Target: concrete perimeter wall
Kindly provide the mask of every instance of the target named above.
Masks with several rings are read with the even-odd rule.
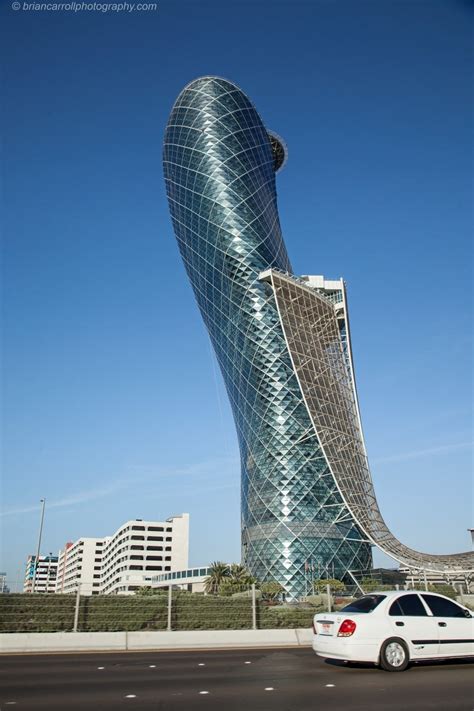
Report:
[[[231,648],[311,646],[312,634],[311,629],[272,629],[270,630],[243,630],[195,631],[106,632],[88,632],[22,633],[0,634],[0,654],[14,653],[94,651],[122,651],[171,650],[209,648]]]

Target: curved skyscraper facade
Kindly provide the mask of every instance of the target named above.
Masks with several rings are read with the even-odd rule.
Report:
[[[307,594],[312,576],[345,577],[349,571],[367,571],[371,566],[372,531],[361,525],[360,510],[375,506],[363,442],[352,367],[344,282],[327,282],[321,277],[294,278],[281,233],[276,200],[275,175],[286,159],[286,147],[277,135],[267,130],[252,103],[236,85],[218,77],[203,77],[190,83],[177,98],[167,126],[164,147],[164,171],[173,226],[184,263],[222,371],[234,415],[241,456],[242,562],[261,580],[277,579],[292,598]],[[303,297],[317,299],[309,305],[323,304],[328,338],[314,350],[319,331],[299,313],[293,313],[284,287],[287,283],[300,299],[299,307],[311,312]],[[361,500],[361,509],[355,509],[349,494],[353,481]]]

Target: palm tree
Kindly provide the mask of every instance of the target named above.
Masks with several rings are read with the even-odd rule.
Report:
[[[229,566],[225,563],[221,561],[215,561],[209,566],[210,572],[204,581],[204,588],[206,593],[211,594],[217,594],[219,587],[223,580],[229,577],[230,573]]]
[[[250,585],[257,581],[242,564],[232,564],[229,569],[231,579],[237,583],[240,583],[244,585]]]

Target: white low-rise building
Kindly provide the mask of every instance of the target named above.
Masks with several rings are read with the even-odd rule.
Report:
[[[65,594],[76,592],[80,583],[82,595],[89,595],[99,587],[101,553],[103,545],[103,539],[97,538],[81,538],[73,543],[68,542],[59,553],[59,559],[56,592]]]
[[[23,593],[52,593],[56,592],[56,586],[58,563],[58,557],[50,554],[46,556],[39,556],[37,567],[36,564],[36,556],[32,555],[28,556],[26,566]]]
[[[189,551],[189,514],[184,513],[169,518],[162,522],[146,521],[139,519],[127,521],[111,536],[100,538],[82,538],[74,543],[67,543],[59,555],[59,565],[56,592],[61,593],[77,592],[79,584],[81,595],[100,594],[132,594],[141,587],[149,586],[151,577],[157,574],[187,568]]]

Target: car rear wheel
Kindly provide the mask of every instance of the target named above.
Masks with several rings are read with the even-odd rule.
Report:
[[[399,638],[389,638],[382,644],[380,655],[380,665],[385,671],[395,672],[404,671],[407,667],[409,663],[409,655],[407,647],[404,641]]]

